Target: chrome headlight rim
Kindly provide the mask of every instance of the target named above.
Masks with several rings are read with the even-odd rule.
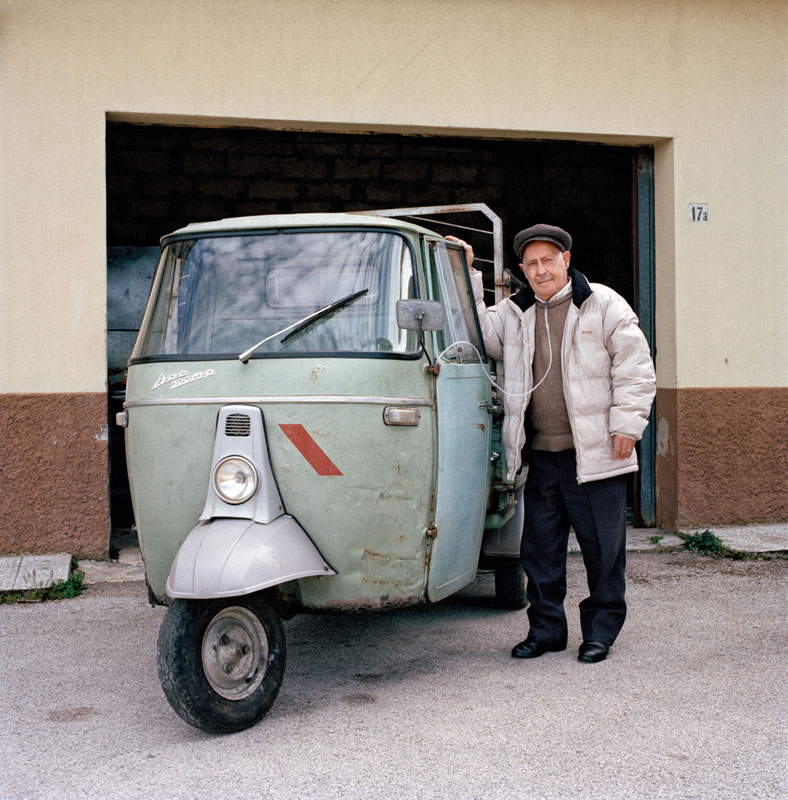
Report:
[[[248,459],[243,456],[237,455],[231,455],[223,458],[218,461],[213,469],[212,478],[212,482],[213,488],[219,499],[228,504],[235,505],[239,505],[249,501],[256,494],[259,482],[258,473],[253,463]],[[245,467],[249,478],[248,485],[244,490],[243,494],[238,497],[232,497],[227,495],[220,487],[218,477],[222,468],[228,464],[228,462],[237,462],[241,467]]]

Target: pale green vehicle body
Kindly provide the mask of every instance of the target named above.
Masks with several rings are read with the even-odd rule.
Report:
[[[166,584],[175,556],[201,516],[209,483],[219,408],[238,403],[261,408],[270,462],[286,513],[295,518],[335,574],[302,578],[279,585],[280,598],[298,609],[371,609],[438,600],[474,580],[478,562],[490,489],[493,423],[489,410],[491,391],[487,363],[442,363],[437,376],[427,370],[428,358],[365,358],[314,354],[308,357],[192,360],[132,360],[128,376],[126,404],[126,448],[135,518],[150,591],[157,602],[167,602]],[[392,229],[406,237],[415,256],[413,268],[419,286],[432,292],[430,270],[425,268],[425,239],[440,239],[432,232],[407,222],[374,217],[333,214],[250,218],[190,226],[175,234],[194,236],[295,227]],[[283,431],[282,425],[302,425],[340,474],[319,474]],[[418,425],[385,425],[382,410],[391,407],[418,408]],[[440,345],[436,333],[426,333],[425,346],[433,361]]]
[[[135,507],[140,543],[152,592],[162,598],[169,570],[180,545],[198,521],[209,481],[218,408],[230,399],[262,408],[271,463],[286,511],[296,518],[341,580],[333,576],[302,579],[298,586],[305,606],[371,606],[419,600],[424,594],[430,540],[426,533],[430,521],[434,460],[434,409],[429,405],[418,406],[423,417],[418,427],[384,427],[381,402],[325,402],[319,398],[341,396],[351,384],[359,396],[424,399],[431,403],[429,383],[411,361],[364,360],[361,368],[357,359],[258,359],[244,365],[228,361],[192,362],[188,366],[192,372],[214,368],[215,376],[168,391],[167,400],[208,397],[205,384],[211,381],[218,398],[215,404],[133,406],[133,399],[148,399],[150,388],[164,371],[179,371],[180,364],[140,365],[129,372],[127,454]],[[282,432],[280,424],[302,424],[342,472],[341,476],[319,476]],[[261,400],[260,386],[270,398]]]

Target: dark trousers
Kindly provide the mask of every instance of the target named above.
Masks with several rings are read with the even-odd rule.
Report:
[[[574,528],[581,550],[586,570],[589,596],[580,603],[580,620],[583,640],[612,644],[623,625],[626,613],[625,593],[626,475],[577,484],[575,450],[556,452],[530,450],[525,453],[529,466],[525,490],[525,523],[521,549],[521,562],[527,577],[528,614],[530,625],[530,635],[554,643],[567,643],[567,624],[563,603],[566,593],[566,566],[569,525]]]

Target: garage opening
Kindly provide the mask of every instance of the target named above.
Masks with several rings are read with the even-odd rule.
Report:
[[[543,221],[564,227],[574,235],[573,264],[591,280],[609,284],[640,310],[641,324],[652,339],[653,307],[642,287],[653,260],[648,192],[651,158],[648,149],[569,142],[506,140],[389,134],[357,134],[249,129],[221,129],[108,122],[106,133],[108,272],[108,383],[109,387],[111,551],[126,546],[134,537],[121,428],[114,426],[115,412],[122,409],[126,365],[142,315],[161,236],[188,223],[236,216],[274,213],[344,211],[410,206],[484,202],[503,219],[506,267],[518,275],[517,260],[509,244],[520,228]],[[652,454],[642,453],[642,471],[633,478],[630,490],[630,522],[653,524],[653,510],[640,482],[653,483]],[[478,237],[471,231],[463,233],[481,256],[490,248],[488,237]]]

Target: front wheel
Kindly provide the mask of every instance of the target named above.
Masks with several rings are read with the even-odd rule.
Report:
[[[176,713],[189,724],[211,733],[228,733],[242,730],[256,724],[273,705],[283,680],[286,657],[285,637],[278,614],[260,594],[206,601],[174,600],[170,606],[160,628],[158,640],[158,671],[164,693]]]
[[[513,610],[524,609],[527,603],[524,572],[518,558],[510,557],[496,559],[494,571],[495,577],[495,590],[496,602],[501,608]]]

